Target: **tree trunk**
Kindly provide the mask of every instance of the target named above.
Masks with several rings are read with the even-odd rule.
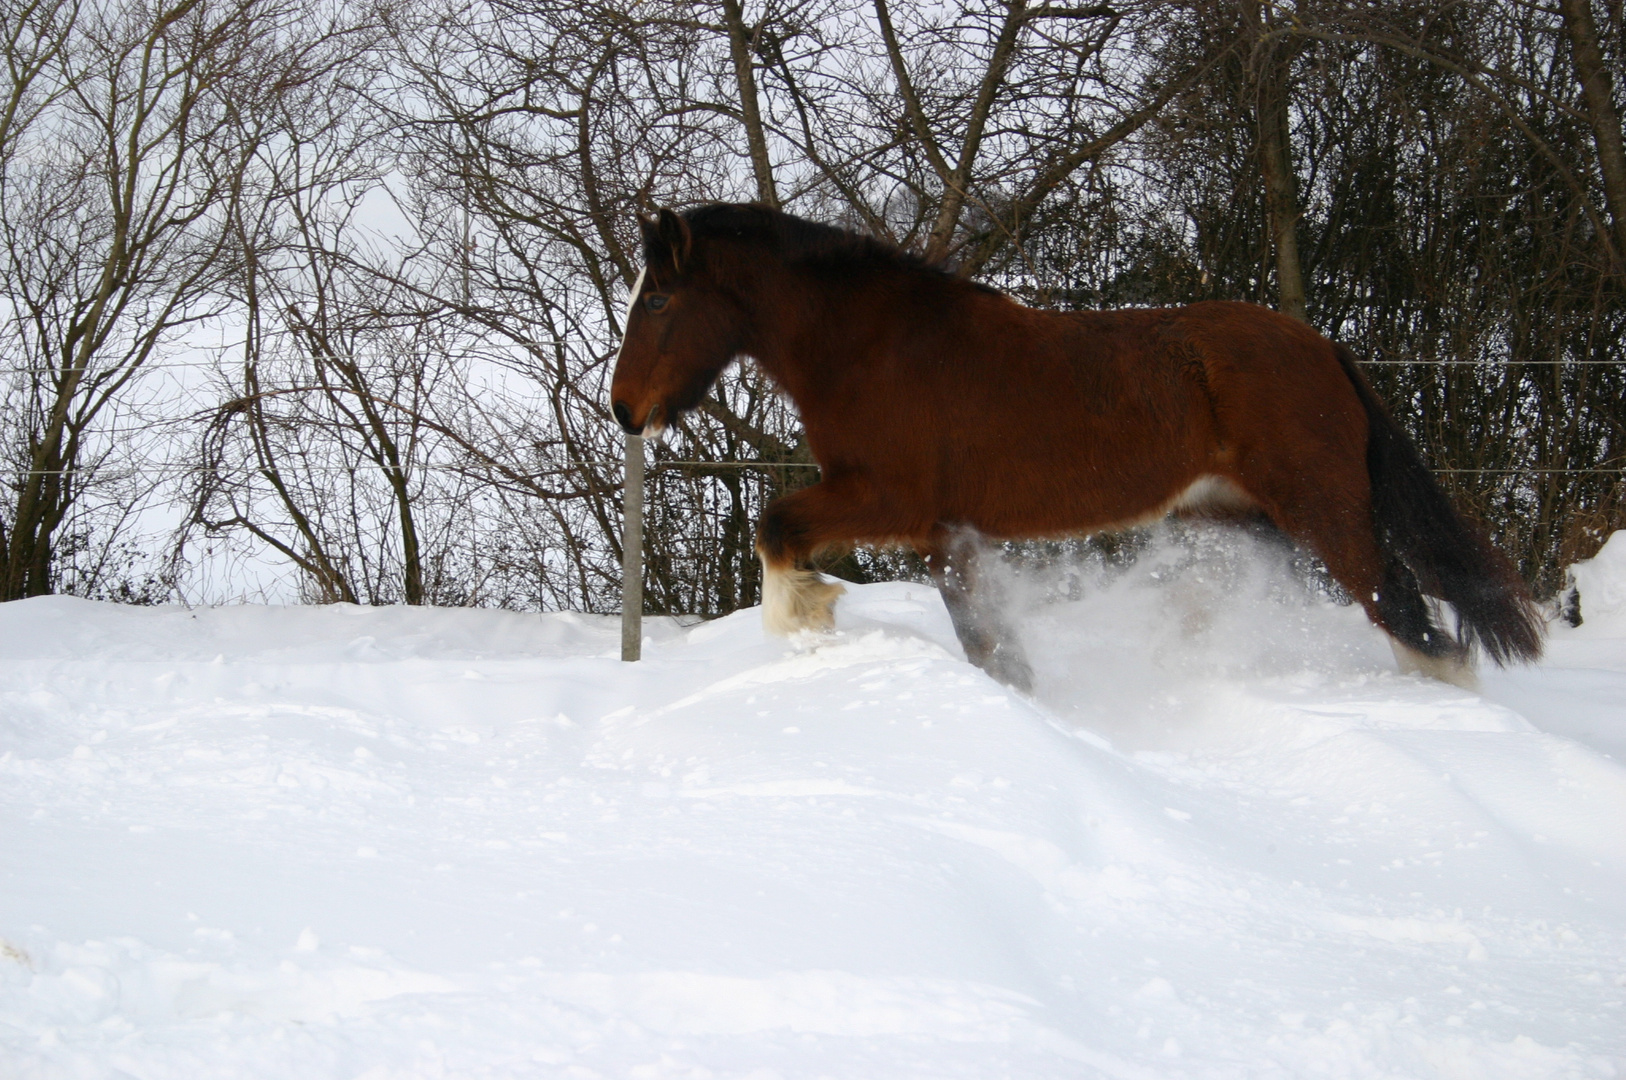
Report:
[[[1243,15],[1255,39],[1255,106],[1259,156],[1277,275],[1279,310],[1292,317],[1307,322],[1305,283],[1297,240],[1297,225],[1300,214],[1292,159],[1288,80],[1289,57],[1279,45],[1265,40],[1266,29],[1257,0],[1244,0]]]
[[[1598,32],[1589,0],[1562,0],[1561,6],[1565,28],[1570,39],[1577,76],[1584,91],[1587,112],[1594,137],[1606,199],[1614,231],[1617,265],[1626,257],[1626,151],[1623,147],[1622,124],[1614,101],[1611,74],[1601,51]]]
[[[750,159],[757,184],[759,202],[778,210],[780,203],[773,177],[754,76],[750,29],[745,25],[740,0],[721,0],[729,36],[731,55],[739,93],[741,114],[744,125]]]

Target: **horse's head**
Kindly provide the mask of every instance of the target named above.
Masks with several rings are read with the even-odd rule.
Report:
[[[697,406],[743,343],[745,318],[732,291],[722,288],[703,241],[699,244],[684,217],[664,208],[654,220],[641,219],[645,265],[632,290],[624,322],[624,333],[611,385],[612,410],[617,421],[629,433],[655,432],[673,423],[679,415]]]

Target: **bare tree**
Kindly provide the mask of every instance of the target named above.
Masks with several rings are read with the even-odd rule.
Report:
[[[7,596],[124,573],[133,549],[119,538],[147,505],[182,496],[191,511],[174,574],[204,545],[281,559],[305,599],[615,609],[620,574],[620,436],[602,401],[627,287],[639,266],[636,216],[654,206],[748,199],[881,235],[1041,306],[1164,304],[1220,296],[1272,303],[1351,343],[1462,498],[1494,525],[1540,583],[1622,517],[1618,469],[1626,449],[1619,89],[1620,20],[1591,5],[1389,0],[1354,7],[1301,0],[1153,0],[1081,5],[985,0],[952,8],[895,0],[855,7],[830,0],[413,0],[310,12],[263,0],[192,0],[158,9],[83,0],[0,11],[10,84],[0,118],[0,271],[9,376],[5,435],[13,495],[0,517]],[[768,499],[817,475],[794,414],[747,361],[650,456],[645,605],[658,611],[717,614],[758,599],[751,527]],[[181,429],[197,435],[184,487],[143,469]],[[904,557],[858,552],[832,567],[850,577],[919,572]],[[219,364],[173,393],[147,372],[196,371],[205,327]]]
[[[2,326],[7,352],[20,366],[9,383],[8,432],[13,496],[6,513],[0,596],[13,598],[51,591],[54,538],[66,515],[97,484],[98,469],[132,433],[116,431],[121,405],[150,363],[174,348],[189,329],[222,315],[226,305],[219,287],[235,266],[227,222],[260,134],[239,123],[241,113],[263,94],[268,53],[298,12],[263,0],[185,0],[156,8],[108,4],[23,7],[6,34],[15,81],[0,212],[0,284],[10,303]]]

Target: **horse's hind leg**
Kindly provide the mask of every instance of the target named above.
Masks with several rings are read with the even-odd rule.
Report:
[[[1010,627],[1001,617],[996,599],[986,584],[979,588],[977,582],[977,565],[981,555],[979,538],[973,532],[940,530],[924,552],[931,572],[947,607],[957,635],[969,660],[1001,682],[1024,692],[1030,692],[1033,684],[1033,673],[1020,648]]]
[[[1423,674],[1459,686],[1472,687],[1475,681],[1461,645],[1435,623],[1417,581],[1403,563],[1382,548],[1374,526],[1369,481],[1363,459],[1323,464],[1318,470],[1284,469],[1272,475],[1244,477],[1242,486],[1260,502],[1277,527],[1321,558],[1333,578],[1362,606],[1371,621],[1387,633],[1402,672]]]

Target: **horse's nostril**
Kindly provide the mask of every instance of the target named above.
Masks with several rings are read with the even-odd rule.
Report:
[[[623,429],[630,433],[636,433],[633,426],[630,408],[623,402],[618,401],[613,403],[612,409],[614,417]]]

